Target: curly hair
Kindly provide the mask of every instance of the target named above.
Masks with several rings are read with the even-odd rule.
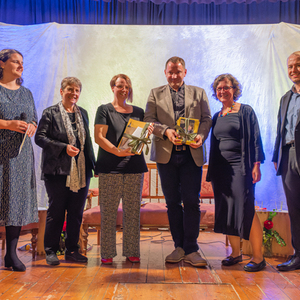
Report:
[[[14,49],[4,49],[0,51],[0,61],[5,62],[11,57],[11,55],[15,53],[21,55],[23,59],[23,55],[18,51]],[[18,78],[17,77],[16,82],[19,86],[20,85],[24,82],[23,81],[22,77]],[[3,70],[0,66],[0,81],[3,77]]]
[[[131,103],[132,103],[133,99],[133,93],[132,84],[130,79],[127,75],[123,74],[119,74],[114,76],[113,77],[110,82],[110,86],[113,87],[114,87],[116,82],[118,78],[121,78],[125,80],[129,87],[129,91],[127,101]]]
[[[226,79],[230,81],[232,83],[232,87],[235,89],[233,97],[234,102],[235,100],[236,102],[241,95],[242,95],[242,87],[238,80],[232,75],[228,73],[224,74],[222,74],[217,76],[211,86],[211,87],[213,91],[213,97],[218,100],[216,93],[216,91],[218,84],[222,81]]]

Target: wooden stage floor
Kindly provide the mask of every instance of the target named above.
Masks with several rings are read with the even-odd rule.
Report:
[[[230,254],[230,248],[225,246],[225,239],[223,235],[204,231],[200,232],[199,243],[201,253],[208,261],[208,268],[195,268],[183,262],[176,264],[165,264],[164,259],[173,249],[170,233],[166,231],[141,231],[141,264],[130,263],[122,254],[122,232],[117,233],[117,247],[118,255],[111,266],[102,266],[100,260],[100,247],[96,245],[96,233],[90,233],[89,242],[92,246],[88,254],[88,264],[68,263],[60,256],[61,262],[59,266],[48,266],[45,261],[45,257],[39,255],[34,262],[29,251],[18,251],[18,255],[28,268],[26,272],[13,272],[5,269],[3,265],[4,250],[0,250],[0,299],[105,299],[126,300],[133,299],[146,300],[153,299],[172,300],[209,299],[300,299],[300,270],[289,272],[278,272],[275,267],[278,263],[283,262],[285,258],[275,258],[267,259],[267,268],[263,271],[256,273],[248,273],[243,271],[243,267],[250,259],[245,255],[243,263],[230,267],[221,267],[221,260]],[[29,242],[31,236],[27,235],[20,238],[19,246]]]

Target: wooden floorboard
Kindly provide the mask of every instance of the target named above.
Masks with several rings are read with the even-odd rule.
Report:
[[[242,269],[251,257],[243,256],[243,262],[231,267],[224,267],[220,264],[222,259],[230,254],[230,247],[225,247],[225,239],[223,235],[207,231],[200,232],[199,239],[200,253],[208,262],[208,266],[204,268],[196,268],[182,261],[175,264],[165,264],[165,257],[173,251],[174,247],[169,231],[141,231],[141,264],[132,263],[122,256],[122,231],[117,233],[117,254],[112,265],[101,265],[100,247],[96,243],[96,232],[91,232],[89,236],[89,243],[92,247],[88,253],[88,264],[72,263],[65,261],[63,256],[59,257],[61,262],[59,266],[47,266],[44,256],[38,256],[33,262],[30,251],[18,251],[19,258],[25,263],[27,268],[26,272],[14,272],[3,267],[4,251],[0,249],[0,299],[65,299],[82,299],[86,300],[97,299],[187,299],[276,299],[280,300],[291,299],[300,299],[300,270],[289,272],[280,272],[276,269],[276,265],[283,262],[286,258],[275,257],[266,259],[267,265],[265,270],[255,273],[247,273]],[[21,236],[18,247],[30,242],[30,235]]]

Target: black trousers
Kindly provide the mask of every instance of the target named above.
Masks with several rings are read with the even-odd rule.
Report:
[[[282,180],[285,193],[287,201],[288,210],[291,224],[292,244],[294,248],[297,255],[300,255],[300,224],[299,220],[300,212],[300,176],[297,165],[295,148],[292,146],[283,146],[282,163]]]
[[[71,191],[66,185],[66,176],[56,175],[46,176],[45,185],[49,199],[49,207],[47,213],[45,233],[44,243],[45,251],[48,254],[52,252],[56,253],[59,249],[59,243],[63,225],[65,218],[65,213],[67,210],[67,223],[66,234],[67,236],[65,241],[66,249],[71,252],[77,250],[78,248],[79,233],[82,220],[82,216],[85,203],[89,187],[90,178],[87,178],[86,187],[82,188],[76,193]]]
[[[186,255],[198,251],[199,247],[198,246],[197,240],[199,233],[200,219],[199,196],[201,185],[202,167],[198,167],[195,163],[189,149],[180,153],[173,150],[170,161],[166,164],[157,163],[157,166],[161,181],[162,189],[165,197],[168,210],[168,217],[172,236],[175,248],[180,247],[184,249]],[[183,202],[184,209],[182,206]]]

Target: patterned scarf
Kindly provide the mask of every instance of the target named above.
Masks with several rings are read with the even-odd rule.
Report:
[[[78,159],[76,164],[75,156],[71,158],[71,164],[70,175],[67,176],[66,187],[69,187],[71,191],[76,192],[81,188],[85,187],[86,185],[85,162],[84,149],[86,134],[81,113],[76,103],[74,107],[76,125],[78,132],[78,136],[80,143],[80,150]],[[69,143],[70,145],[75,146],[76,144],[76,138],[73,132],[72,125],[69,117],[62,103],[63,102],[59,102],[59,107],[67,134]]]

